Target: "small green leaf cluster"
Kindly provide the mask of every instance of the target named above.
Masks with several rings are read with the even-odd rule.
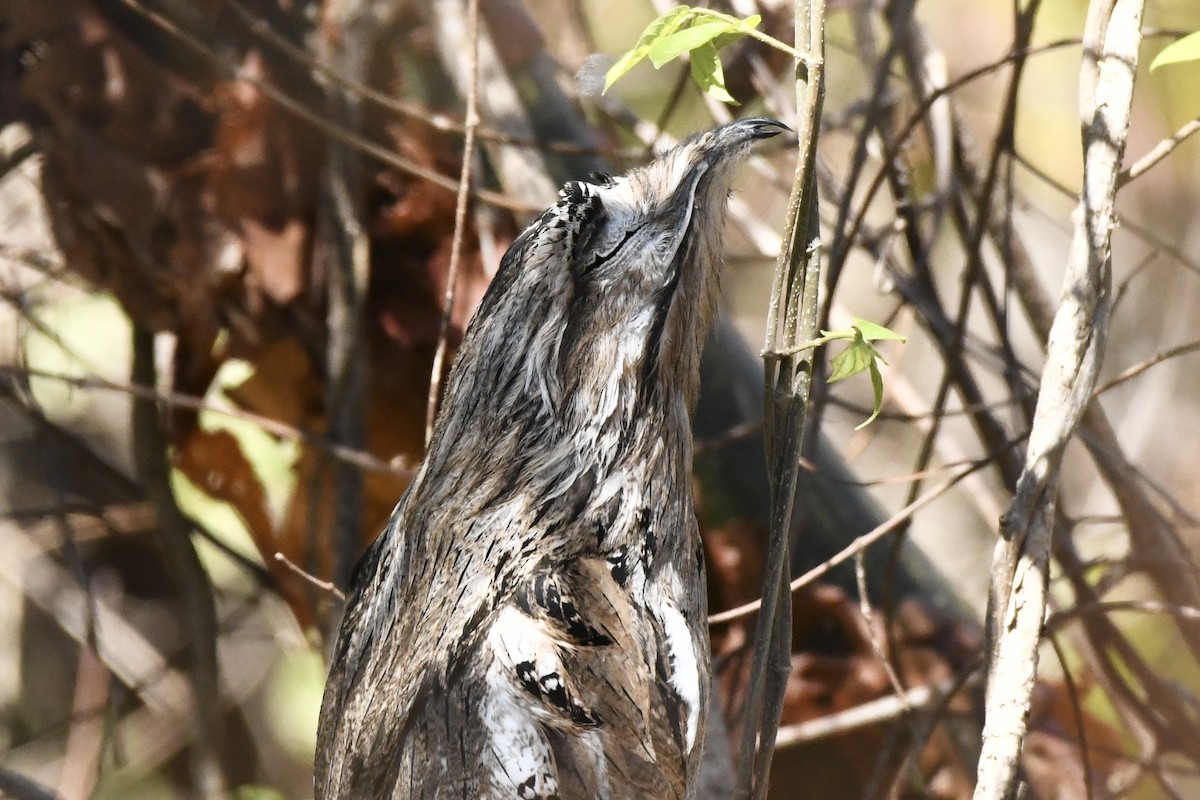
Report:
[[[1194,61],[1200,61],[1200,30],[1173,42],[1163,49],[1152,61],[1150,70],[1154,71],[1163,66]]]
[[[884,340],[906,341],[905,337],[881,325],[857,318],[849,331],[822,331],[824,339],[849,339],[849,344],[843,351],[832,358],[830,362],[831,371],[827,381],[832,383],[869,370],[874,396],[874,403],[872,415],[854,429],[859,430],[873,422],[881,412],[883,396],[883,381],[878,362],[887,363],[872,342]]]
[[[728,92],[725,86],[723,70],[718,55],[720,50],[747,35],[754,35],[761,20],[761,15],[752,15],[743,19],[702,8],[681,5],[674,8],[651,22],[644,31],[633,49],[623,55],[607,72],[604,89],[605,93],[618,80],[647,57],[656,69],[685,54],[690,54],[690,69],[693,80],[706,93],[722,102],[737,105],[736,101]]]

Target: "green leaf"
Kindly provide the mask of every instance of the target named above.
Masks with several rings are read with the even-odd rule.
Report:
[[[643,32],[634,48],[625,54],[607,71],[603,92],[607,92],[610,87],[647,56],[656,42],[678,30],[692,11],[691,7],[681,4],[651,22]]]
[[[712,43],[708,42],[692,50],[690,62],[691,75],[696,84],[706,93],[718,100],[733,105],[738,105],[737,101],[728,93],[724,83],[723,71],[716,48]]]
[[[761,15],[753,15],[735,24],[731,23],[728,29],[712,39],[712,43],[718,51],[743,39],[761,23]]]
[[[877,363],[873,358],[869,365],[869,370],[874,396],[874,401],[873,412],[866,420],[855,427],[855,430],[860,430],[870,424],[877,418],[881,411],[883,398],[883,379]]]
[[[649,58],[657,69],[686,52],[690,52],[710,42],[719,35],[737,29],[735,24],[723,21],[715,21],[695,25],[658,39],[650,49]]]
[[[761,22],[762,16],[758,14],[753,14],[742,20],[739,24],[739,29],[745,31],[756,29]]]
[[[1200,60],[1200,30],[1177,40],[1166,47],[1153,59],[1150,67],[1151,72],[1163,66]]]
[[[830,360],[831,373],[828,379],[828,383],[839,381],[857,374],[869,368],[874,362],[874,358],[866,341],[858,334],[843,351]]]
[[[864,339],[868,341],[891,340],[906,342],[906,337],[895,332],[881,325],[862,319],[856,318],[853,323],[853,327],[860,331]]]

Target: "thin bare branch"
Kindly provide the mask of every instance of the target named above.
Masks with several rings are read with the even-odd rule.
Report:
[[[1172,136],[1160,142],[1145,155],[1129,167],[1121,172],[1118,179],[1121,186],[1139,177],[1169,156],[1179,145],[1200,131],[1200,116],[1182,125]]]
[[[43,379],[60,382],[81,389],[121,393],[137,398],[150,400],[167,409],[184,409],[221,415],[236,420],[248,422],[281,439],[297,441],[326,453],[331,457],[366,471],[409,478],[414,474],[413,468],[394,462],[388,462],[377,458],[367,451],[354,449],[333,443],[326,438],[269,417],[201,397],[139,385],[118,383],[98,376],[78,376],[31,367],[11,366],[0,366],[0,375]]]
[[[943,495],[969,475],[983,468],[992,462],[997,456],[993,455],[974,463],[898,511],[881,524],[857,538],[841,551],[791,582],[789,591],[794,592],[815,582],[827,574],[835,567],[848,560],[877,541],[906,523],[919,511]],[[709,626],[723,624],[749,615],[758,611],[762,605],[762,600],[756,600],[740,606],[709,616]]]
[[[426,408],[425,429],[425,443],[427,447],[432,438],[449,339],[449,335],[458,283],[458,278],[462,257],[462,246],[466,231],[467,210],[474,158],[476,128],[479,123],[478,104],[479,82],[479,0],[467,0],[467,82],[465,134],[457,196],[451,254],[441,315],[438,340],[432,367]]]
[[[940,702],[945,694],[959,687],[957,678],[951,678],[937,684],[918,686],[852,707],[839,712],[798,724],[780,727],[777,736],[777,748],[792,747],[820,740],[901,717],[910,712],[932,706]]]
[[[340,602],[345,602],[347,595],[332,582],[322,580],[304,570],[289,559],[281,552],[276,552],[273,557],[291,572],[319,590],[330,594]]]
[[[337,445],[358,450],[365,450],[369,357],[363,352],[366,341],[364,318],[372,266],[366,207],[368,186],[359,154],[345,142],[335,140],[328,142],[318,209],[314,258],[320,259],[326,289],[325,410],[328,438]],[[378,34],[380,10],[368,0],[349,0],[329,6],[315,45],[329,63],[336,64],[342,72],[365,82],[369,56]],[[340,586],[348,586],[362,549],[363,474],[344,462],[330,463],[333,488],[333,581]],[[358,134],[362,127],[361,101],[354,94],[335,87],[326,93],[327,116],[339,129]],[[312,508],[317,507],[324,482],[314,478],[310,490],[313,494]],[[310,539],[316,540],[315,521],[309,528]],[[334,624],[338,615],[334,613],[327,622]]]
[[[1155,366],[1171,359],[1193,352],[1200,351],[1200,341],[1195,341],[1170,348],[1130,367],[1095,389],[1092,397],[1096,397],[1134,378]]]

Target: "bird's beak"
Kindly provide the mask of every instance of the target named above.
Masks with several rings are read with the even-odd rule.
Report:
[[[736,120],[712,131],[703,142],[703,159],[711,164],[740,159],[756,141],[770,138],[791,130],[788,126],[776,120],[763,117]]]
[[[714,138],[722,145],[727,147],[773,137],[784,132],[790,132],[791,128],[778,120],[762,117],[754,117],[734,121],[714,131]]]
[[[746,136],[752,139],[764,139],[773,137],[784,132],[791,132],[791,128],[778,120],[762,117],[757,117],[740,120],[730,123],[728,127],[741,131]]]

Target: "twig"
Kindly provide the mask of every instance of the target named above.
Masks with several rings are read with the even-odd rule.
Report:
[[[469,41],[467,52],[467,84],[465,134],[456,202],[454,229],[437,345],[431,371],[425,421],[425,443],[427,448],[432,438],[442,380],[462,255],[462,246],[465,235],[468,202],[474,156],[476,129],[479,123],[478,102],[479,0],[467,0],[467,37]]]
[[[316,58],[272,29],[269,21],[256,15],[238,0],[226,0],[226,4],[237,14],[254,35],[273,46],[293,61],[326,78],[332,83],[356,94],[364,100],[404,118],[418,120],[432,128],[465,136],[468,130],[465,122],[410,101],[390,96],[345,74]],[[594,155],[623,154],[622,149],[615,147],[593,147],[569,141],[542,141],[536,138],[515,136],[477,124],[474,135],[481,140],[571,155]],[[639,149],[623,152],[631,157],[641,153]]]
[[[1111,236],[1115,221],[1114,203],[1119,166],[1127,137],[1143,7],[1140,0],[1093,0],[1085,33],[1085,55],[1081,75],[1081,113],[1084,121],[1085,183],[1064,283],[1063,296],[1048,342],[1043,378],[1023,469],[1014,499],[1002,523],[1002,536],[995,553],[989,608],[990,657],[984,735],[974,800],[999,800],[1015,793],[1017,761],[1026,730],[1046,601],[1049,556],[1061,455],[1094,389],[1105,345],[1111,264]]]
[[[126,618],[115,599],[87,593],[72,574],[43,546],[42,538],[16,524],[0,521],[0,538],[5,544],[5,558],[0,559],[0,581],[18,587],[33,605],[43,610],[79,648],[91,647],[89,616],[95,614],[96,652],[112,675],[140,699],[140,707],[112,725],[111,736],[122,743],[123,766],[107,776],[118,781],[123,771],[144,775],[171,759],[194,739],[195,708],[189,683],[182,673],[170,665],[179,657],[175,647],[165,654]],[[224,685],[233,704],[245,704],[258,693],[268,671],[268,661],[260,658],[247,662],[244,650],[228,654],[238,667],[238,676]],[[248,640],[244,646],[261,656],[260,643]],[[223,641],[222,648],[237,648],[235,636]],[[13,790],[0,783],[0,797]],[[216,707],[216,697],[206,701]],[[16,748],[5,756],[14,756]]]
[[[1130,462],[1123,452],[1112,424],[1101,403],[1089,403],[1085,409],[1080,424],[1079,437],[1086,447],[1100,475],[1119,505],[1130,537],[1133,551],[1143,555],[1153,554],[1163,567],[1147,573],[1157,587],[1170,601],[1183,605],[1200,605],[1200,576],[1186,546],[1155,504],[1140,487],[1145,481],[1137,467]],[[1052,303],[1042,290],[1032,265],[1027,259],[1016,258],[1009,261],[1019,300],[1036,335],[1043,340],[1048,340],[1053,321]],[[1122,221],[1123,226],[1194,274],[1200,275],[1200,265],[1191,261],[1188,256],[1153,232],[1126,219]],[[1040,180],[1059,193],[1069,194],[1066,188],[1015,154],[1014,158]],[[1200,626],[1189,625],[1193,634],[1183,637],[1194,656],[1200,658]]]
[[[1139,239],[1167,255],[1190,272],[1200,277],[1200,261],[1194,258],[1175,243],[1168,240],[1164,235],[1157,232],[1149,225],[1122,215],[1119,221],[1122,229],[1131,233]],[[1015,161],[1040,182],[1064,197],[1076,197],[1077,193],[1059,181],[1018,152],[1014,152],[1013,157]]]
[[[1103,601],[1080,603],[1052,614],[1046,621],[1046,633],[1058,630],[1077,617],[1093,614],[1105,614],[1118,611],[1152,614],[1165,614],[1191,621],[1200,620],[1200,608],[1185,606],[1153,600],[1126,600],[1122,601]]]
[[[1090,800],[1096,797],[1093,784],[1093,778],[1085,720],[1083,714],[1079,690],[1072,674],[1063,648],[1058,638],[1048,632],[1048,637],[1058,659],[1070,700],[1079,744],[1080,758],[1084,777],[1085,799]]]
[[[1141,158],[1128,168],[1122,171],[1118,178],[1118,185],[1122,186],[1139,177],[1164,159],[1188,138],[1200,131],[1200,116],[1186,123],[1170,137],[1162,141]]]
[[[887,520],[856,539],[838,553],[791,582],[789,591],[794,592],[818,580],[838,566],[911,519],[916,513],[952,488],[969,475],[991,463],[995,455],[978,461],[898,511]],[[709,626],[723,624],[747,616],[759,610],[762,605],[761,599],[709,616]]]
[[[1094,390],[1092,397],[1096,397],[1137,376],[1151,368],[1170,359],[1193,352],[1200,351],[1200,341],[1195,341],[1173,347],[1154,356],[1130,367]]]
[[[234,407],[221,405],[202,397],[145,386],[119,383],[97,376],[77,376],[29,367],[0,365],[0,375],[19,376],[57,381],[82,389],[116,392],[151,401],[167,409],[180,408],[218,414],[237,420],[249,422],[279,438],[297,441],[326,453],[331,457],[364,470],[403,477],[412,477],[413,469],[375,458],[370,452],[332,443],[328,439],[272,418]]]
[[[1194,763],[1200,763],[1199,733],[1190,709],[1181,708],[1176,687],[1147,662],[1116,626],[1108,613],[1079,615],[1078,619],[1086,635],[1077,639],[1077,646],[1086,658],[1099,685],[1122,720],[1126,729],[1147,758],[1152,758],[1161,742],[1170,742],[1174,748]],[[1054,555],[1071,583],[1076,605],[1094,606],[1103,602],[1091,582],[1084,578],[1080,561],[1071,537],[1063,535],[1053,538]]]
[[[346,594],[332,582],[322,580],[304,570],[289,559],[281,552],[275,552],[273,558],[284,566],[290,571],[307,582],[315,588],[331,595],[340,602],[344,603],[346,599]]]
[[[101,596],[89,597],[73,575],[53,558],[21,526],[0,522],[0,532],[6,544],[6,558],[0,561],[0,579],[20,588],[29,601],[46,612],[70,638],[82,647],[89,647],[89,614],[95,613],[95,627],[100,633],[97,642],[97,653],[107,667],[124,685],[136,689],[144,705],[156,713],[169,714],[177,724],[194,716],[193,696],[183,675],[170,666],[164,655],[133,625],[125,618],[114,602]]]
[[[68,798],[91,797],[96,785],[106,736],[104,720],[101,716],[111,702],[111,675],[92,646],[79,647],[70,727],[67,733],[62,769],[57,779],[57,788]]]
[[[948,693],[956,690],[961,682],[958,677],[953,677],[936,684],[919,686],[857,705],[835,713],[798,724],[780,727],[775,741],[779,749],[813,742],[900,717],[912,711],[936,704]]]
[[[892,663],[884,643],[879,637],[875,624],[874,613],[869,600],[865,561],[862,550],[854,555],[855,574],[859,597],[859,609],[864,619],[868,640],[874,653],[884,670],[896,698],[905,703],[906,690]],[[887,625],[886,619],[880,621],[880,629]]]
[[[750,419],[741,422],[721,433],[708,439],[696,442],[693,449],[693,455],[698,456],[716,451],[760,433],[764,427],[763,419]]]
[[[76,516],[66,519],[78,542],[81,536],[115,533],[120,534],[150,533],[159,527],[151,505],[141,502],[145,487],[131,479],[127,474],[99,456],[85,444],[49,420],[4,382],[0,382],[0,397],[11,398],[30,422],[37,427],[39,435],[47,437],[51,446],[63,449],[68,456],[78,462],[75,466],[85,471],[96,470],[110,483],[120,487],[124,496],[140,498],[125,505],[98,508],[86,503],[62,503],[50,510],[34,509],[29,512],[36,516],[47,515],[78,514],[91,519],[96,524],[88,526],[82,517]],[[194,531],[264,586],[273,586],[273,578],[260,563],[234,548],[222,538],[195,520],[188,519]],[[127,386],[127,390],[134,396],[152,400],[162,395],[154,391],[142,391],[145,387]],[[11,513],[0,518],[17,517]]]

